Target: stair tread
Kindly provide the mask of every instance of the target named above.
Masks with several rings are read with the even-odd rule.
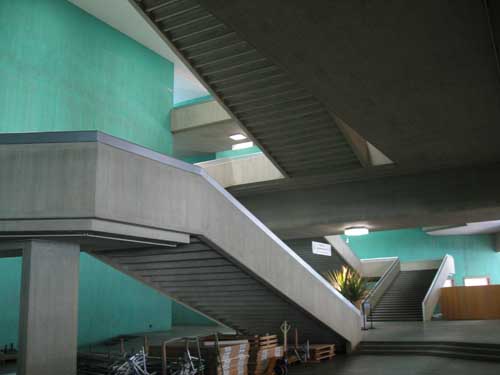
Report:
[[[437,270],[417,270],[415,271],[400,271],[390,287],[381,298],[369,317],[375,322],[380,321],[422,321],[422,302]]]

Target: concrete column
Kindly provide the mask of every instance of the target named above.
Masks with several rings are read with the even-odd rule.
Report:
[[[35,240],[27,242],[23,255],[22,280],[19,334],[19,355],[18,374],[23,375],[76,375],[78,294],[79,282],[79,259],[80,249],[78,244]]]

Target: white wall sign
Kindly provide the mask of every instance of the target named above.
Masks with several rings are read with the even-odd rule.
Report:
[[[331,251],[332,248],[331,245],[323,243],[313,241],[312,244],[312,251],[314,254],[327,256],[331,256],[332,252]]]

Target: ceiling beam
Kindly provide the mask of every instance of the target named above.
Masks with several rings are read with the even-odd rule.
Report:
[[[500,181],[500,164],[462,168],[454,168],[395,176],[380,177],[370,180],[347,182],[326,186],[322,184],[291,190],[266,190],[250,195],[248,191],[239,196],[237,191],[231,191],[240,201],[272,230],[283,238],[303,238],[330,235],[340,233],[348,226],[366,225],[372,230],[381,230],[439,225],[451,225],[466,222],[493,220],[500,218],[500,197],[497,192]]]

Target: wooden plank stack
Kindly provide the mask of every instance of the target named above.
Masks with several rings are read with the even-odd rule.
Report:
[[[320,362],[323,360],[328,360],[332,359],[335,355],[335,345],[331,344],[318,344],[314,345],[310,345],[310,356],[311,354],[310,362]]]
[[[266,349],[270,349],[274,348],[278,346],[278,336],[276,335],[271,335],[267,334],[269,335],[260,336],[256,335],[256,336],[249,337],[248,340],[251,346],[251,351],[257,351]]]

